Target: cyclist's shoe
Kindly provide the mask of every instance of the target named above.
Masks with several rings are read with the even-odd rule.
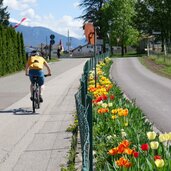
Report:
[[[43,101],[43,99],[41,95],[40,94],[39,100],[40,98],[40,103],[44,102]]]
[[[30,97],[30,100],[33,101],[33,97]]]

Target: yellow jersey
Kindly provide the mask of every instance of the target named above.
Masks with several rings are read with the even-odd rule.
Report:
[[[40,56],[31,56],[28,60],[29,69],[40,70],[42,70],[45,62],[47,61],[42,57]]]

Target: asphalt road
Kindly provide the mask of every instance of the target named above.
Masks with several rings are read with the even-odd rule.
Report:
[[[52,70],[52,76],[47,78],[43,95],[44,101],[40,109],[38,109],[36,114],[32,114],[29,87],[29,78],[24,75],[24,71],[6,77],[0,78],[0,103],[1,107],[0,112],[0,171],[59,171],[63,165],[66,167],[67,161],[67,157],[71,144],[72,133],[65,131],[74,121],[73,113],[75,115],[75,102],[74,95],[78,90],[80,84],[79,80],[83,71],[83,67],[87,59],[61,59],[59,62],[49,63]]]
[[[137,106],[139,106],[143,111],[149,120],[149,121],[153,123],[156,128],[162,132],[170,132],[171,130],[171,95],[171,81],[170,79],[159,76],[147,69],[139,62],[138,58],[116,58],[114,59],[113,60],[113,65],[111,69],[111,76],[114,82],[116,82],[118,86],[119,86],[129,99],[134,99],[136,102]]]

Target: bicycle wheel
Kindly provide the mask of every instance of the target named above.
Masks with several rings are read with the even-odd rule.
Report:
[[[40,85],[36,84],[36,109],[40,108],[40,91],[39,86]]]
[[[32,94],[33,92],[32,97],[33,97],[32,101],[32,105],[33,113],[35,113],[36,105],[36,93],[37,95],[36,91],[36,87],[37,86],[33,85],[33,90]]]

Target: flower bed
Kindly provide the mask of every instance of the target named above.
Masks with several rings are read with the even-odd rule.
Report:
[[[122,92],[109,78],[109,70],[112,63],[111,59],[107,57],[104,61],[97,64],[96,69],[97,73],[96,78],[96,87],[95,84],[95,74],[94,70],[90,71],[88,81],[88,91],[91,95],[93,100],[93,143],[94,155],[96,163],[96,170],[101,171],[108,170],[106,171],[115,170],[150,171],[158,170],[167,171],[171,170],[171,146],[168,145],[171,140],[171,132],[163,134],[155,133],[152,128],[152,124],[148,121],[142,111],[132,102],[125,98]]]

